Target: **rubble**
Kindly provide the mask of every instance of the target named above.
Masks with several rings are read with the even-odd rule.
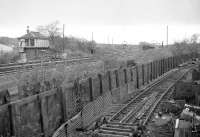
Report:
[[[178,82],[175,89],[173,98],[167,101],[161,103],[159,109],[159,110],[164,114],[160,115],[160,112],[156,114],[154,118],[152,123],[148,125],[148,129],[150,133],[150,137],[173,137],[171,136],[178,137],[199,137],[200,135],[200,102],[199,94],[200,90],[200,70],[194,69],[189,75],[193,74],[191,78],[188,77]],[[188,96],[190,96],[190,100],[189,98]]]

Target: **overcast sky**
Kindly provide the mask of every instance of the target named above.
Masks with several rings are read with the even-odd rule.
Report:
[[[33,31],[38,25],[44,25],[57,20],[66,26],[65,33],[68,36],[75,36],[85,38],[90,40],[92,32],[94,33],[94,39],[98,42],[111,42],[113,38],[114,43],[119,43],[126,40],[129,43],[136,43],[140,41],[157,42],[166,41],[166,26],[169,26],[169,43],[189,37],[194,33],[200,33],[200,0],[0,0],[0,36],[18,37],[24,34],[28,24]]]

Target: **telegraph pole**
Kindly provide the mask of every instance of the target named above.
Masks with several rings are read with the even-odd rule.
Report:
[[[109,35],[107,38],[107,42],[109,45]]]
[[[112,44],[113,46],[113,42],[114,40],[112,36],[112,38]]]
[[[92,33],[92,43],[91,41],[92,46],[91,44],[92,48],[90,52],[91,52],[92,55],[94,51],[93,52],[94,48],[93,37],[93,31]]]
[[[166,36],[167,34],[166,39],[166,44],[168,47],[168,24],[167,26],[167,32]]]
[[[65,24],[63,24],[63,52],[64,54],[65,43],[64,39],[65,35],[64,34],[65,28]]]
[[[92,44],[93,42],[93,31],[92,33]]]

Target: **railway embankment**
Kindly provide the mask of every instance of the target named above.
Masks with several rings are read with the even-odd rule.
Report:
[[[94,122],[106,114],[108,109],[111,113],[107,115],[113,115],[121,109],[126,103],[125,101],[136,97],[138,93],[141,93],[142,89],[150,83],[153,83],[156,79],[165,75],[169,71],[174,69],[184,62],[189,61],[194,57],[191,55],[183,55],[181,56],[171,57],[150,62],[146,64],[141,64],[130,67],[125,66],[94,75],[84,79],[78,79],[69,83],[69,81],[65,81],[59,84],[59,81],[55,81],[55,86],[47,91],[29,96],[0,106],[1,124],[0,133],[4,136],[51,136],[51,135],[64,137],[78,130],[84,130]],[[157,95],[152,95],[151,101],[155,101],[154,97]]]
[[[93,95],[93,97],[87,99],[94,99],[93,101],[89,101],[86,106],[83,107],[82,111],[71,120],[68,121],[60,127],[57,131],[54,136],[58,136],[60,134],[64,134],[61,136],[66,136],[66,133],[62,133],[66,130],[68,131],[67,134],[71,134],[71,133],[76,131],[77,128],[83,130],[89,126],[91,126],[93,122],[97,120],[101,121],[101,117],[107,114],[111,116],[116,114],[126,104],[125,100],[128,100],[136,96],[140,93],[142,88],[143,88],[156,79],[162,76],[171,70],[175,68],[180,64],[184,62],[180,61],[178,64],[178,59],[172,60],[169,59],[165,60],[164,59],[148,63],[150,64],[137,65],[136,67],[115,69],[107,72],[107,78],[103,76],[103,77],[99,76],[98,78],[102,79],[102,85],[103,86],[98,86],[98,83],[101,83],[101,82],[95,82],[95,78],[91,78],[87,81],[93,86],[88,86],[86,87],[93,91],[88,94]],[[92,93],[97,91],[103,95],[99,94],[99,97]],[[105,112],[105,110],[109,110],[110,113]],[[103,92],[100,92],[101,90],[103,88]],[[181,60],[184,58],[178,58]],[[83,87],[85,86],[80,86]]]

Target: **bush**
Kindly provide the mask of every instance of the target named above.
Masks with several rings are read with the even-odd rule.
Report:
[[[7,57],[9,57],[7,53],[6,54],[4,53],[0,55],[0,64],[8,64],[9,62],[9,58]]]
[[[55,44],[51,47],[54,49],[58,51],[59,52],[63,51],[64,50],[68,51],[70,50],[71,52],[80,51],[84,53],[91,54],[93,54],[95,52],[96,42],[93,41],[93,42],[82,39],[71,37],[65,37],[64,39],[60,37],[56,37],[55,42]]]
[[[172,45],[171,50],[172,54],[176,56],[178,55],[189,54],[195,54],[199,53],[199,48],[198,48],[200,45],[200,43],[197,43],[198,37],[195,33],[190,39],[184,39],[184,40],[180,42],[176,42]]]
[[[51,78],[52,83],[54,88],[60,87],[62,83],[65,79],[65,77],[62,72],[57,71],[53,71]]]
[[[42,77],[41,72],[40,70],[33,70],[30,72],[24,72],[20,77],[18,82],[19,94],[20,97],[24,97],[33,95],[38,93],[41,92],[41,85],[42,85],[40,81],[41,77]]]
[[[19,92],[19,96],[22,98],[23,97],[29,96],[37,94],[41,92],[47,91],[53,88],[57,88],[60,87],[63,82],[65,78],[65,76],[61,72],[54,70],[50,70],[46,71],[41,69],[35,69],[30,72],[24,72],[20,77],[18,83]]]
[[[19,58],[20,57],[18,52],[13,52],[3,53],[4,52],[0,53],[0,64],[4,64],[13,63],[17,62],[17,61]]]

